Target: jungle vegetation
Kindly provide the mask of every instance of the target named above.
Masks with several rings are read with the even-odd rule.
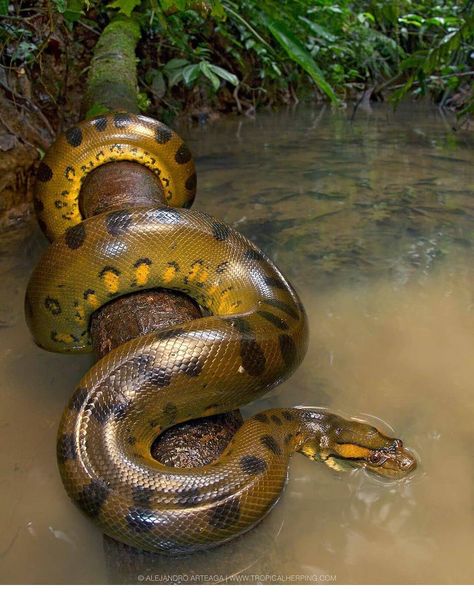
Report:
[[[365,96],[377,100],[390,100],[395,104],[405,97],[429,97],[439,105],[456,109],[462,116],[473,112],[474,106],[472,86],[474,75],[474,0],[203,0],[112,0],[105,2],[90,0],[51,0],[36,2],[0,0],[0,84],[8,86],[8,72],[21,70],[29,83],[48,78],[42,90],[60,105],[66,82],[62,78],[53,82],[45,70],[49,53],[65,59],[69,70],[79,63],[83,71],[87,70],[83,48],[93,47],[101,31],[113,19],[129,19],[140,26],[141,38],[138,48],[141,108],[177,113],[183,109],[206,108],[228,111],[250,112],[262,106],[316,99],[328,101],[336,105]],[[75,56],[73,43],[67,49],[67,36],[83,47]]]

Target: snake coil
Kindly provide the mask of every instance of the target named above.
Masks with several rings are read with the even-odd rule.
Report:
[[[296,450],[336,468],[345,461],[387,474],[407,473],[415,463],[400,441],[388,438],[369,426],[312,409],[275,409],[259,413],[245,422],[217,462],[198,469],[164,467],[151,456],[150,447],[158,434],[178,422],[228,411],[250,402],[288,377],[302,361],[308,343],[306,314],[297,294],[273,263],[253,244],[230,227],[206,214],[187,211],[195,196],[196,176],[191,154],[180,138],[166,126],[145,116],[117,113],[80,123],[58,138],[39,166],[35,206],[41,228],[52,242],[32,274],[26,293],[25,310],[28,325],[38,345],[53,352],[84,352],[90,350],[89,320],[93,312],[117,296],[162,286],[190,294],[210,315],[168,329],[134,339],[111,351],[90,369],[77,386],[63,414],[58,433],[58,462],[64,486],[72,500],[110,536],[136,547],[157,552],[188,552],[218,545],[251,528],[265,516],[278,499],[285,484],[290,455]],[[84,177],[94,168],[113,160],[137,161],[157,173],[165,194],[167,207],[122,209],[83,219],[78,198]]]

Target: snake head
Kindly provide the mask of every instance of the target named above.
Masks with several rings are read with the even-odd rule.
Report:
[[[325,446],[321,446],[320,458],[329,466],[339,470],[350,467],[360,467],[389,479],[398,479],[407,475],[415,469],[417,465],[416,459],[410,451],[404,447],[402,440],[385,436],[374,427],[362,422],[345,420],[341,418],[337,418],[327,436]]]

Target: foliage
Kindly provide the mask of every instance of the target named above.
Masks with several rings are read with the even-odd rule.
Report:
[[[329,99],[333,103],[355,98],[369,88],[373,96],[390,95],[395,103],[408,95],[418,96],[429,95],[444,106],[464,92],[463,106],[467,113],[472,107],[472,59],[474,55],[474,0],[134,0],[49,0],[53,10],[62,15],[67,26],[72,30],[79,25],[97,27],[96,22],[106,22],[120,14],[130,16],[140,24],[142,35],[140,47],[140,88],[150,99],[172,111],[196,104],[208,104],[225,108],[252,109],[261,105],[314,97]],[[0,40],[13,46],[7,58],[16,65],[33,60],[40,50],[30,29],[9,20],[0,28]],[[142,103],[145,107],[150,102],[144,96]]]

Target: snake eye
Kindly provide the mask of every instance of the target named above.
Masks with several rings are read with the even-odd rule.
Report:
[[[376,451],[371,454],[369,459],[370,463],[374,465],[378,465],[383,464],[383,463],[386,459],[385,455],[380,451]]]

